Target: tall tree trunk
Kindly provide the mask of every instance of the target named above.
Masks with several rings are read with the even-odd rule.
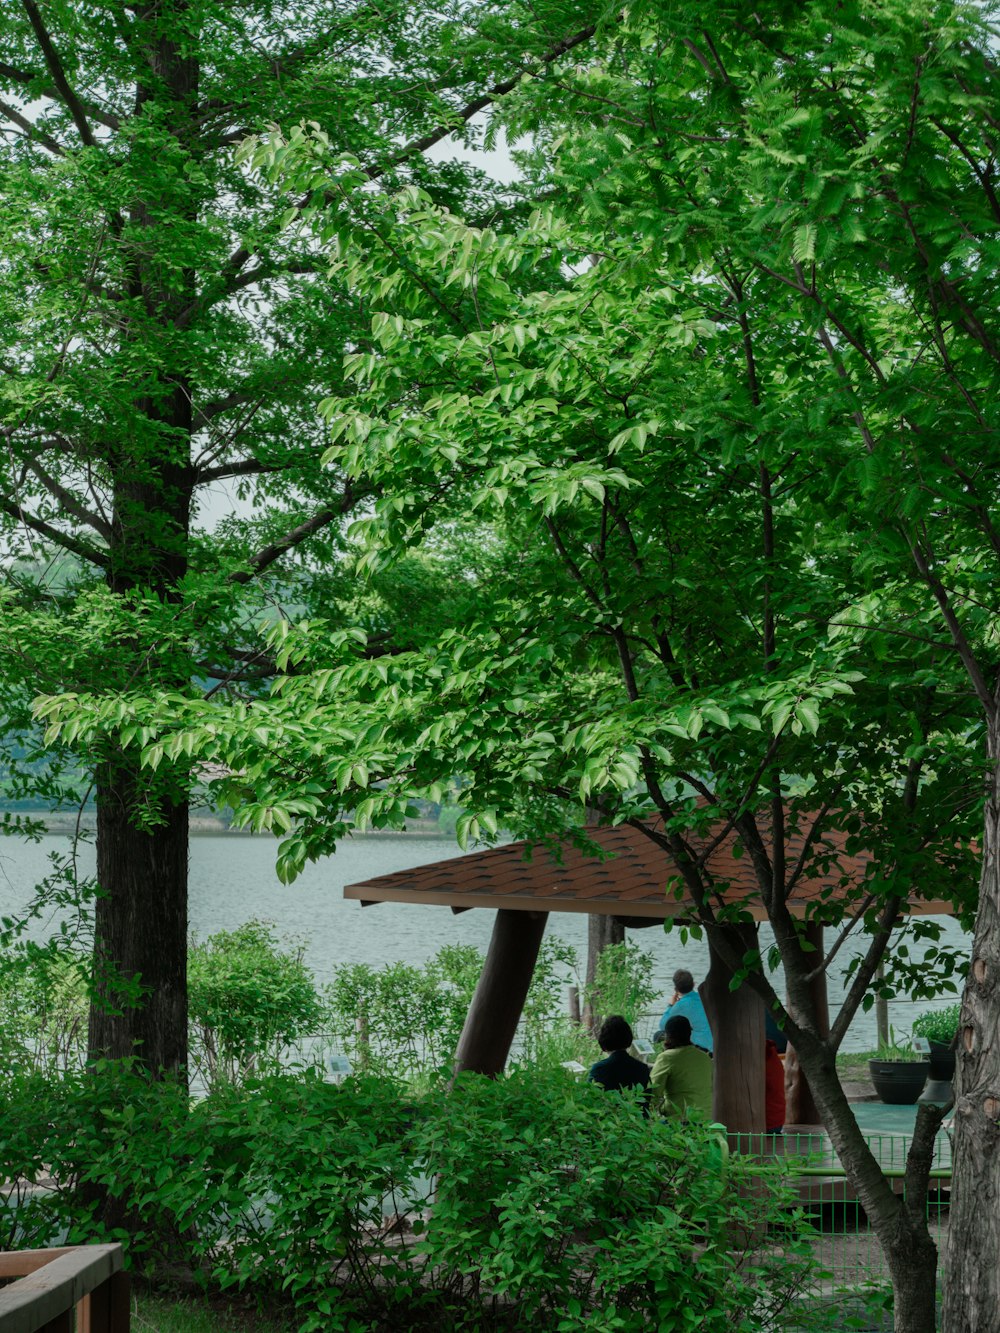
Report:
[[[786,1124],[818,1124],[820,1114],[794,1047],[788,1045],[785,1059]],[[826,972],[822,971],[809,981],[808,986],[811,997],[811,1020],[819,1037],[829,1036],[829,1009]],[[822,923],[808,922],[803,932],[804,938],[814,949],[813,957],[818,961],[824,957],[824,931]]]
[[[160,604],[180,604],[189,561],[189,532],[195,476],[191,461],[193,394],[178,318],[196,298],[196,270],[173,262],[177,236],[196,222],[199,204],[195,186],[179,192],[170,175],[157,176],[142,137],[130,149],[137,178],[149,173],[149,194],[132,198],[123,235],[128,244],[130,312],[122,317],[122,341],[142,348],[139,365],[154,346],[156,373],[143,373],[132,398],[136,424],[116,441],[107,460],[115,485],[106,579],[109,589],[127,606],[140,608],[148,596]],[[135,1057],[150,1074],[185,1073],[187,1060],[188,805],[184,771],[142,771],[136,751],[108,752],[96,771],[98,884],[101,892],[95,918],[95,995],[90,1014],[89,1043],[91,1056]],[[180,154],[196,163],[200,153],[197,107],[199,70],[188,0],[166,0],[143,7],[135,32],[144,72],[136,88],[136,109],[169,126]],[[132,682],[187,691],[195,671],[190,658],[175,641],[162,645],[128,639],[118,645],[120,656],[133,662]]]
[[[187,1074],[188,805],[186,771],[163,763],[155,773],[141,768],[138,750],[116,750],[96,766],[98,897],[94,941],[95,992],[90,1015],[88,1042],[91,1058],[134,1058],[153,1076]],[[161,604],[179,603],[186,569],[193,480],[188,454],[191,429],[190,389],[183,383],[165,386],[162,395],[138,402],[155,442],[158,431],[163,443],[121,467],[116,491],[107,585],[127,606],[152,593]],[[166,645],[167,661],[155,639],[150,643],[127,639],[117,645],[122,658],[133,661],[133,681],[153,680],[161,689],[173,680],[178,692],[188,690],[194,667],[176,642]]]
[[[990,720],[988,740],[993,779],[986,804],[980,892],[970,967],[963,998],[956,1060],[952,1190],[943,1314],[944,1333],[997,1333],[1000,1328],[1000,720],[996,715]]]
[[[926,1195],[935,1139],[944,1114],[941,1108],[921,1105],[907,1162],[904,1197],[896,1194],[872,1153],[848,1103],[836,1071],[834,1055],[826,1044],[807,1034],[801,1040],[799,1054],[832,1145],[880,1243],[888,1266],[893,1288],[895,1333],[935,1333],[937,1251],[926,1224]]]
[[[604,950],[611,945],[623,943],[625,938],[625,926],[615,917],[603,914],[589,914],[588,919],[588,951],[587,956],[585,1002],[583,1014],[583,1024],[595,1031],[606,1016],[599,998],[595,999],[594,989],[599,959]]]
[[[100,766],[97,777],[97,876],[101,891],[95,914],[95,998],[91,1006],[88,1043],[91,1059],[134,1057],[149,1073],[184,1075],[187,1059],[187,1014],[186,965],[187,956],[188,810],[186,801],[160,800],[157,816],[162,821],[147,829],[139,825],[140,806],[145,802],[150,778],[137,772],[138,757],[120,755]]]

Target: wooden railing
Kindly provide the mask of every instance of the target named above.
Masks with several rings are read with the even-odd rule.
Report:
[[[0,1280],[18,1279],[0,1288],[0,1333],[78,1333],[130,1333],[130,1302],[128,1277],[122,1270],[122,1247],[117,1244],[108,1244],[0,1253]]]

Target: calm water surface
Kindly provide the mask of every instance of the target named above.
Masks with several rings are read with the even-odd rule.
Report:
[[[192,932],[200,938],[256,918],[275,922],[281,933],[303,942],[306,960],[320,983],[329,981],[338,965],[360,961],[374,965],[396,961],[423,964],[445,943],[468,943],[486,949],[492,924],[492,912],[471,910],[455,916],[447,907],[384,903],[365,908],[342,899],[343,886],[371,877],[461,855],[453,840],[445,838],[371,837],[344,842],[336,854],[308,867],[291,887],[280,884],[274,870],[277,842],[270,838],[220,834],[192,837],[190,911]],[[51,854],[67,855],[71,843],[65,836],[50,835],[37,844],[0,840],[0,915],[19,911],[31,898],[34,885],[51,870]],[[666,997],[672,992],[671,976],[676,967],[687,967],[700,980],[707,968],[707,945],[692,940],[683,946],[677,934],[655,927],[626,933],[654,957],[654,977]],[[576,947],[582,965],[586,956],[587,916],[563,913],[551,916],[547,932]],[[845,1042],[845,1050],[862,1050],[875,1046],[874,1015],[858,1014]],[[897,1001],[890,1006],[890,1021],[899,1033],[907,1032],[916,1013],[930,1006]],[[94,874],[94,846],[80,848],[79,873]],[[41,938],[57,928],[59,915],[47,914],[32,929]],[[836,967],[829,986],[832,1010],[843,990]],[[960,942],[964,936],[955,923],[946,922],[948,940]]]

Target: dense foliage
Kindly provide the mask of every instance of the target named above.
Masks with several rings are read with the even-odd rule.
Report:
[[[152,1270],[165,1262],[191,1269],[203,1282],[288,1294],[303,1332],[397,1328],[602,1330],[755,1333],[781,1328],[794,1297],[805,1293],[812,1275],[790,1200],[769,1171],[725,1158],[718,1141],[699,1127],[649,1122],[636,1104],[566,1078],[523,1072],[497,1082],[466,1076],[454,1088],[409,1101],[392,1080],[354,1080],[338,1088],[309,1077],[275,1077],[246,1088],[221,1088],[189,1111],[185,1091],[173,1084],[153,1085],[120,1069],[103,1067],[95,1077],[0,1079],[0,1157],[6,1246],[106,1239],[94,1199],[95,1186],[123,1204],[129,1225],[120,1234],[133,1268]],[[781,1222],[780,1243],[765,1240],[763,1228]]]
[[[252,920],[231,931],[222,931],[191,947],[188,958],[189,1022],[196,1035],[193,1045],[196,1067],[206,1082],[243,1079],[252,1073],[279,1067],[282,1050],[302,1036],[316,1032],[321,1025],[322,1011],[312,974],[302,960],[302,948],[279,943],[273,924]]]
[[[423,965],[339,963],[332,981],[321,989],[303,959],[301,945],[282,937],[271,922],[252,920],[235,929],[192,940],[189,956],[191,1080],[199,1091],[291,1068],[322,1069],[329,1054],[345,1054],[353,1069],[422,1085],[449,1076],[458,1040],[483,963],[483,953],[468,945],[445,945]],[[0,1056],[4,1067],[19,1074],[79,1071],[85,1063],[90,958],[86,952],[59,935],[43,948],[29,942],[0,952]],[[551,1069],[567,1059],[591,1063],[600,1054],[591,1033],[567,1015],[566,985],[579,980],[576,951],[559,939],[544,940],[520,1025],[513,1060],[515,1064]],[[610,947],[600,958],[593,998],[601,1012],[621,1012],[638,1021],[654,996],[651,956],[632,943]]]

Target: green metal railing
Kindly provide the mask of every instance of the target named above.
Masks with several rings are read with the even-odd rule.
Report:
[[[889,1273],[882,1249],[826,1134],[791,1132],[783,1136],[751,1135],[730,1136],[731,1150],[775,1166],[783,1175],[803,1213],[819,1275],[813,1291],[803,1294],[803,1328],[863,1330],[867,1333],[889,1333],[892,1327]],[[930,1231],[939,1244],[946,1234],[951,1168],[951,1143],[946,1132],[938,1135],[929,1182],[927,1212]],[[885,1176],[903,1194],[906,1158],[911,1137],[900,1133],[865,1132],[866,1139]]]

